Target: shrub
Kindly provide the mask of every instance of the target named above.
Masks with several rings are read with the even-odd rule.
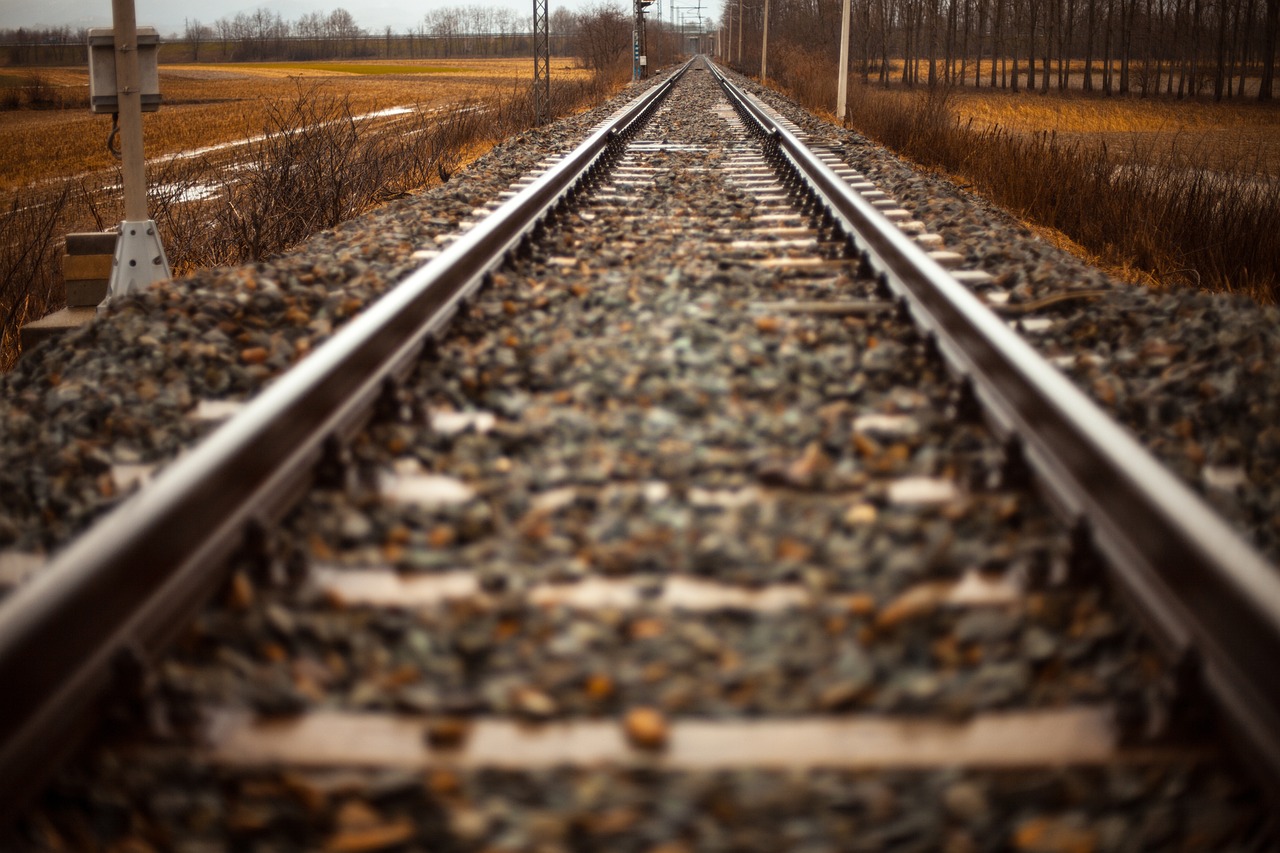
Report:
[[[952,174],[1023,218],[1060,231],[1108,263],[1136,270],[1162,284],[1244,293],[1269,304],[1280,297],[1280,179],[1245,161],[1213,170],[1186,153],[1176,140],[1162,149],[1144,145],[1136,132],[1123,150],[1101,143],[1065,142],[1052,133],[1019,134],[997,126],[980,128],[956,118],[949,102],[953,90],[941,85],[910,93],[885,91],[852,79],[849,91],[849,122],[870,137],[917,163]],[[811,110],[829,110],[836,99],[827,60],[818,52],[785,45],[777,51],[777,80]]]
[[[38,318],[63,303],[54,290],[57,267],[55,235],[72,189],[70,184],[51,194],[17,193],[6,208],[0,210],[0,288],[0,370],[11,368],[19,350],[20,328],[30,319]]]

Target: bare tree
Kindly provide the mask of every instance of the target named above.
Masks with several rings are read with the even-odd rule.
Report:
[[[209,29],[200,23],[199,19],[184,19],[184,41],[191,45],[192,51],[192,62],[199,62],[199,54],[200,46],[205,36],[209,34]]]
[[[623,77],[628,68],[632,26],[630,18],[619,5],[606,2],[600,2],[585,9],[577,15],[574,41],[575,51],[585,66],[593,71],[602,79],[617,79]]]
[[[1280,0],[1267,0],[1266,15],[1262,53],[1262,71],[1258,99],[1262,101],[1270,101],[1273,97],[1273,90],[1275,70],[1275,60],[1277,49],[1277,36],[1280,31]]]

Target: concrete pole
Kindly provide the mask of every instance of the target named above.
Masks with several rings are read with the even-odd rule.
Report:
[[[768,36],[769,14],[769,0],[765,0],[764,9],[762,43],[761,70],[760,74],[761,80],[761,85],[767,85],[767,50]]]
[[[144,150],[143,146],[140,73],[137,45],[137,26],[133,0],[112,0],[117,94],[126,221],[144,221],[149,219],[147,208]]]
[[[727,47],[732,44],[733,26],[732,9],[731,5],[726,5],[725,24],[724,30],[725,37],[721,45],[721,49],[719,55],[720,60],[727,63],[731,60]]]
[[[741,64],[743,56],[743,0],[739,0],[738,7],[738,25],[737,60]]]
[[[843,0],[837,93],[836,117],[843,124],[846,119],[848,72],[848,62],[850,35],[851,0]]]
[[[640,56],[641,51],[640,40],[640,30],[641,24],[642,8],[640,0],[634,0],[633,5],[633,73],[632,78],[633,82],[637,81],[641,79]]]
[[[121,147],[122,175],[124,186],[125,216],[120,226],[106,300],[140,291],[153,284],[171,278],[168,262],[155,222],[150,219],[147,210],[145,160],[143,144],[141,76],[134,0],[112,0],[117,105]]]

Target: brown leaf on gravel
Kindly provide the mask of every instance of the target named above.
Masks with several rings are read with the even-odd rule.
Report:
[[[232,576],[229,587],[227,603],[233,609],[241,611],[247,610],[254,602],[254,592],[252,583],[246,573],[242,571],[237,571]]]
[[[1014,841],[1016,849],[1030,853],[1093,853],[1098,847],[1097,833],[1089,829],[1070,825],[1060,820],[1042,816],[1025,821],[1015,830]]]
[[[437,749],[456,749],[464,743],[470,732],[470,724],[465,718],[449,716],[432,719],[426,727],[425,738],[429,745]]]
[[[346,829],[365,828],[378,825],[381,821],[380,815],[365,802],[361,800],[346,800],[339,808],[335,816],[335,822],[339,828]]]
[[[1206,460],[1206,453],[1202,445],[1193,440],[1188,440],[1185,445],[1185,455],[1191,463],[1197,466],[1202,466]]]
[[[1114,405],[1117,395],[1114,385],[1107,378],[1098,378],[1093,385],[1093,393],[1102,404],[1109,406]]]
[[[590,816],[587,820],[587,827],[591,833],[598,835],[619,835],[630,831],[638,821],[641,816],[635,810],[621,805],[597,815]]]
[[[326,811],[329,804],[328,795],[325,790],[306,775],[301,773],[284,773],[282,777],[282,782],[287,788],[290,794],[312,814],[319,814]]]
[[[431,529],[427,536],[427,542],[433,548],[445,548],[454,544],[457,535],[455,529],[448,525],[439,525]]]
[[[324,849],[329,853],[364,853],[386,849],[409,841],[415,833],[415,826],[409,818],[399,818],[393,821],[380,825],[348,830],[340,830],[328,839]]]
[[[876,599],[869,594],[863,593],[853,593],[848,598],[848,609],[851,614],[858,616],[866,616],[875,612],[876,606]]]
[[[588,697],[596,701],[608,700],[614,693],[616,688],[614,682],[608,675],[597,673],[588,677],[585,686],[585,691]]]
[[[662,620],[655,618],[641,618],[631,623],[629,633],[631,638],[635,640],[649,639],[661,636],[665,632],[666,627]]]
[[[815,441],[808,444],[801,456],[789,465],[787,471],[787,478],[796,485],[810,485],[814,478],[829,470],[832,466],[831,460],[824,452],[820,443]]]
[[[885,606],[880,612],[876,621],[877,628],[884,629],[892,628],[908,620],[933,612],[941,605],[954,585],[950,582],[941,581],[924,583],[911,587]]]
[[[630,709],[624,720],[624,730],[630,743],[637,748],[652,750],[659,750],[666,746],[669,736],[668,724],[663,714],[654,708],[644,707]]]
[[[318,560],[324,561],[334,559],[335,555],[332,549],[326,540],[317,534],[311,534],[308,538],[308,547],[312,557]]]
[[[855,432],[851,438],[854,447],[858,454],[868,458],[876,456],[881,452],[881,446],[873,439],[860,433]]]
[[[259,346],[257,347],[250,347],[241,351],[239,356],[241,360],[247,364],[261,364],[265,362],[269,354],[268,350],[264,347]]]
[[[765,334],[772,334],[777,332],[781,327],[781,319],[771,316],[760,316],[755,321],[755,326],[758,332]]]
[[[810,558],[813,550],[804,542],[791,537],[783,536],[777,541],[775,555],[778,560],[785,562],[802,562]]]

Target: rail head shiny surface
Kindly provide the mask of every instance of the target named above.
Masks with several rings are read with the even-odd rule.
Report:
[[[912,313],[956,373],[968,380],[996,429],[1017,441],[1046,493],[1072,523],[1080,524],[1113,570],[1123,592],[1132,598],[1170,652],[1196,661],[1205,684],[1246,744],[1246,759],[1259,769],[1275,794],[1280,793],[1280,680],[1274,676],[1274,662],[1280,659],[1280,572],[1110,417],[787,130],[772,119],[759,103],[715,68],[714,73],[741,114],[757,128],[847,236],[851,246]]]
[[[0,602],[0,680],[5,698],[0,704],[0,822],[9,820],[36,780],[47,777],[60,756],[50,744],[69,750],[124,664],[153,656],[217,588],[222,564],[241,545],[254,523],[280,515],[310,477],[327,441],[349,429],[369,412],[386,382],[414,358],[468,296],[588,175],[605,161],[664,98],[692,61],[634,100],[563,159],[335,333],[330,340],[259,393],[243,410],[182,458],[174,461],[147,487],[102,518],[56,556],[38,575]]]

